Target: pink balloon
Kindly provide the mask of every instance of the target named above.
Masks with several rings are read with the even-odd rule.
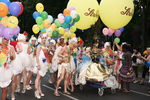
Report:
[[[58,19],[62,17],[63,16],[65,16],[61,13],[59,14],[58,15]]]
[[[109,28],[108,27],[109,33],[113,34],[115,31],[113,29]]]
[[[104,28],[103,31],[102,31],[105,36],[108,35],[109,30],[106,28]]]
[[[108,33],[108,36],[111,37],[112,35],[112,33]]]
[[[64,16],[60,16],[59,15],[58,20],[60,23],[60,24],[64,23],[65,19],[65,17]]]

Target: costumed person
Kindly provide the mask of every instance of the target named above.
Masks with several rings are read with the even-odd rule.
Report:
[[[29,40],[27,52],[28,54],[28,59],[31,61],[29,66],[25,68],[28,70],[26,71],[29,71],[27,78],[27,81],[26,86],[27,90],[31,90],[32,88],[30,85],[30,81],[33,74],[33,70],[36,64],[36,47],[35,47],[37,43],[37,39],[35,37],[31,37],[31,39]]]
[[[22,70],[23,84],[23,88],[22,93],[25,93],[26,91],[26,85],[27,79],[27,75],[26,66],[27,68],[30,64],[30,62],[33,62],[29,60],[27,52],[28,47],[28,43],[26,42],[24,41],[26,41],[26,37],[22,34],[19,34],[18,37],[18,42],[16,47],[18,56],[19,57],[19,61],[21,64]]]
[[[52,74],[53,73],[54,73],[52,69],[52,59],[54,55],[56,48],[56,41],[52,39],[51,38],[48,49],[49,60],[50,58],[49,67],[50,67],[49,70],[50,74],[49,72],[49,83],[52,84],[52,78],[51,80],[52,76],[51,78]],[[54,76],[54,78],[55,78],[55,77]]]
[[[45,76],[48,70],[48,61],[49,61],[47,49],[45,45],[46,40],[47,38],[47,34],[42,34],[41,37],[41,42],[38,46],[36,52],[36,67],[34,69],[34,73],[38,74],[36,75],[35,84],[35,90],[36,88],[35,92],[35,96],[38,100],[39,99],[45,95],[42,93],[41,86],[41,78]]]
[[[15,50],[12,45],[11,47],[9,44],[9,40],[4,37],[3,37],[1,42],[0,45],[0,87],[2,90],[1,100],[6,100],[6,99],[8,92],[9,86],[12,80],[11,79],[13,74],[12,71],[11,66],[12,68],[12,62],[15,58],[16,57],[15,54]]]
[[[123,55],[121,61],[122,59],[122,66],[119,71],[120,71],[119,75],[119,79],[121,82],[121,91],[126,92],[126,93],[130,92],[130,83],[134,81],[135,79],[135,75],[133,71],[132,64],[131,53],[127,50],[129,50],[129,46],[126,44],[125,43],[122,47],[122,49]],[[126,89],[124,90],[123,86],[125,82],[126,84]]]
[[[137,57],[145,61],[145,63],[148,63],[146,62],[150,61],[150,47],[148,47],[147,50],[147,57],[145,58],[146,57],[136,55]],[[146,64],[147,68],[148,66],[149,71],[149,75],[150,73],[150,66]],[[150,94],[150,89],[148,89],[148,93]],[[150,78],[149,77],[149,79],[150,79]]]
[[[64,79],[64,93],[67,94],[71,94],[67,91],[68,77],[69,73],[71,72],[70,59],[71,54],[74,48],[76,47],[77,43],[77,39],[76,38],[72,38],[69,42],[69,45],[67,46],[63,46],[65,47],[61,48],[60,53],[59,51],[58,56],[60,60],[60,64],[58,68],[58,76],[59,80],[58,78],[56,88],[54,92],[55,96],[60,96],[58,92],[58,89],[60,84],[63,79]],[[64,78],[65,76],[65,80]]]
[[[58,68],[60,61],[58,60],[60,60],[58,56],[58,54],[60,51],[62,47],[66,46],[64,39],[64,38],[62,35],[58,40],[57,44],[56,45],[56,49],[54,55],[52,59],[51,72],[55,73],[54,74],[54,83],[56,87],[57,82]],[[59,89],[61,88],[60,86]]]

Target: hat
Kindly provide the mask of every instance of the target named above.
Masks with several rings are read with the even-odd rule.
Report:
[[[105,48],[108,46],[110,46],[110,42],[106,42],[104,45],[104,49]]]
[[[52,44],[56,45],[56,41],[52,39],[51,41],[50,39],[50,43],[54,43]]]
[[[17,40],[19,41],[23,40],[24,42],[26,39],[26,38],[23,34],[19,34]]]

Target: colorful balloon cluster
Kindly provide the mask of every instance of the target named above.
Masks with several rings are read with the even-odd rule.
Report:
[[[46,32],[46,28],[47,30],[51,25],[52,21],[53,23],[53,18],[50,14],[49,16],[48,14],[45,10],[44,12],[44,8],[43,4],[39,3],[36,5],[36,10],[38,10],[33,13],[33,18],[35,19],[36,23],[37,24],[33,25],[32,30],[35,34],[38,34],[40,32],[45,33]]]
[[[4,37],[9,40],[10,39],[15,35],[17,35],[20,31],[20,27],[18,25],[19,22],[17,17],[15,16],[18,16],[22,14],[23,10],[23,5],[19,2],[11,2],[8,0],[0,0],[0,36],[3,37]],[[7,16],[8,14],[9,16],[9,17]]]

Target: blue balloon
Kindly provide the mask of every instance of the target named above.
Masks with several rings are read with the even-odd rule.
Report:
[[[36,21],[36,18],[41,16],[39,12],[35,11],[33,14],[33,17]]]
[[[69,28],[69,24],[65,23],[64,24],[63,22],[62,27],[65,29]]]
[[[65,21],[68,25],[72,20],[72,17],[70,15],[66,15],[65,17]]]
[[[150,61],[147,62],[148,67],[150,67]]]
[[[74,25],[75,24],[74,20],[70,25],[70,27]]]
[[[10,15],[17,16],[21,11],[21,6],[16,2],[12,2],[9,6],[9,12],[12,14]]]
[[[40,30],[42,33],[46,32],[46,29],[45,28]]]
[[[124,31],[124,28],[122,28],[118,29],[122,32]]]
[[[48,15],[48,20],[52,23],[54,19],[53,18],[51,15]]]
[[[1,22],[2,18],[0,15],[0,20]]]
[[[1,2],[5,3],[9,8],[10,2],[9,0],[0,0],[0,2]]]

